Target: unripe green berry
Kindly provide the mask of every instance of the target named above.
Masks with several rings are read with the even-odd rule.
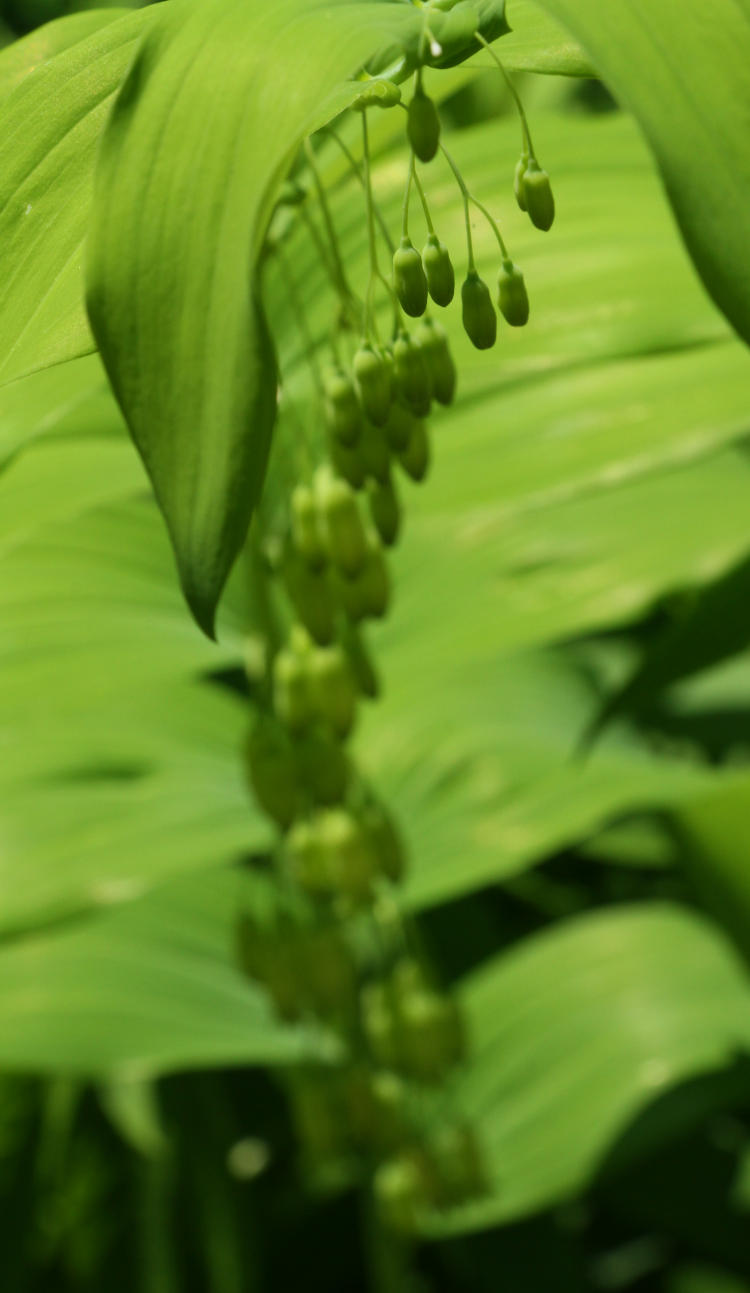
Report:
[[[359,435],[362,421],[362,414],[354,385],[350,378],[340,370],[334,369],[328,372],[324,378],[325,409],[327,425],[331,434],[344,445],[350,446],[355,444]]]
[[[498,308],[507,322],[512,326],[522,326],[527,323],[529,316],[529,302],[523,274],[509,259],[504,259],[498,275]]]
[[[368,494],[371,517],[382,542],[387,546],[391,546],[395,543],[399,533],[401,520],[401,507],[390,472],[385,483],[377,482],[371,482],[368,488]]]
[[[398,460],[403,469],[410,478],[416,482],[420,482],[426,477],[430,463],[430,444],[426,426],[423,421],[415,421],[406,447],[398,456]]]
[[[411,341],[407,333],[402,331],[395,340],[393,348],[395,377],[400,396],[417,417],[424,417],[429,413],[431,405],[432,387],[429,367],[422,352]]]
[[[457,377],[456,368],[450,350],[447,334],[440,324],[429,318],[423,318],[413,336],[413,342],[425,355],[432,381],[433,396],[443,405],[449,405],[454,400]]]
[[[407,132],[410,145],[417,158],[424,163],[429,162],[435,155],[439,146],[440,132],[440,123],[437,109],[432,99],[428,97],[419,83],[409,104],[408,113]]]
[[[415,415],[403,404],[397,401],[392,406],[387,422],[383,429],[385,437],[390,449],[396,453],[406,448],[415,422]]]
[[[327,559],[319,522],[319,514],[314,494],[309,486],[301,484],[295,487],[291,497],[291,529],[294,545],[300,556],[312,570],[318,570],[324,567]]]
[[[249,783],[261,807],[282,829],[286,829],[295,817],[299,804],[299,789],[292,745],[282,725],[269,716],[260,716],[254,726],[246,744],[246,769]]]
[[[453,299],[455,290],[455,275],[448,249],[433,232],[428,238],[422,253],[422,259],[430,297],[438,306],[447,307]]]
[[[273,697],[275,710],[280,720],[293,732],[301,731],[309,722],[313,715],[307,660],[293,650],[283,649],[276,655],[273,665]]]
[[[312,654],[309,667],[310,693],[315,712],[340,737],[347,737],[355,720],[357,692],[355,681],[345,653],[339,645],[315,650]]]
[[[529,161],[523,180],[523,190],[528,214],[534,226],[544,231],[548,231],[553,224],[555,212],[554,198],[547,172],[538,166],[536,160],[532,157]]]
[[[516,165],[514,175],[514,191],[517,203],[521,211],[526,212],[527,208],[524,186],[524,179],[529,161],[529,156],[527,152],[523,152]]]
[[[297,780],[318,804],[330,806],[341,802],[346,794],[350,771],[348,762],[340,742],[324,730],[314,728],[294,741],[292,752]]]
[[[412,317],[420,317],[426,309],[428,292],[428,283],[419,253],[408,238],[404,237],[393,255],[393,273],[394,289],[401,305],[406,314]]]
[[[392,402],[392,369],[388,356],[380,349],[376,350],[368,343],[364,343],[353,356],[353,369],[363,410],[372,423],[378,426],[383,426],[387,420]]]
[[[489,349],[495,344],[497,333],[497,318],[487,286],[475,270],[470,270],[462,286],[462,318],[464,329],[475,347],[480,350]]]
[[[330,469],[323,467],[316,473],[315,488],[316,497],[321,514],[324,539],[330,560],[347,576],[352,577],[363,567],[367,554],[366,537],[355,494],[347,482],[333,475]]]
[[[376,427],[372,423],[366,422],[363,429],[358,449],[360,459],[366,477],[383,483],[389,479],[391,458],[388,444],[385,437],[384,428]]]

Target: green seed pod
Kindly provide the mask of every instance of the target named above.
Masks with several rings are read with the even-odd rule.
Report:
[[[374,618],[382,618],[386,614],[390,600],[390,582],[388,569],[380,542],[373,538],[368,544],[368,554],[364,565],[356,578],[365,608],[365,615]]]
[[[464,329],[475,347],[481,350],[488,349],[495,345],[497,333],[497,318],[487,286],[475,270],[470,270],[462,287],[462,316]]]
[[[439,1083],[461,1056],[463,1048],[460,1022],[456,1008],[450,1000],[432,991],[422,991],[411,994],[399,1004],[400,1011],[402,1060],[405,1070],[416,1080],[427,1083]]]
[[[275,711],[281,721],[294,733],[303,730],[311,720],[313,711],[307,660],[291,649],[283,649],[276,655],[273,665],[273,697]]]
[[[306,892],[315,895],[327,894],[331,887],[330,874],[327,868],[327,860],[321,845],[316,819],[310,820],[297,820],[287,835],[284,842],[284,858],[291,877]]]
[[[423,353],[427,362],[432,381],[433,396],[443,405],[451,404],[455,395],[457,377],[456,368],[450,350],[447,334],[442,325],[429,318],[423,318],[414,334],[413,342]]]
[[[325,410],[327,426],[332,436],[344,445],[350,446],[356,443],[361,429],[362,414],[354,385],[350,378],[339,369],[332,369],[325,376],[323,380],[325,399]]]
[[[527,207],[524,186],[524,180],[529,161],[529,156],[527,152],[523,152],[516,165],[514,175],[514,191],[517,203],[522,212],[527,212]]]
[[[318,510],[312,489],[305,485],[301,484],[294,488],[291,499],[291,532],[296,550],[312,570],[321,570],[326,565],[326,554],[320,527]]]
[[[329,468],[323,467],[316,473],[315,492],[322,519],[324,540],[330,560],[347,576],[352,577],[363,567],[367,553],[366,537],[355,494],[347,482],[333,475]]]
[[[283,726],[270,716],[261,715],[256,722],[248,738],[245,750],[245,765],[249,784],[263,810],[284,830],[291,824],[299,808],[299,789],[292,745]]]
[[[393,275],[394,289],[401,305],[406,314],[412,317],[419,317],[424,314],[427,305],[428,285],[420,255],[408,237],[403,237],[393,257]]]
[[[350,766],[340,742],[324,730],[314,728],[294,742],[292,753],[298,783],[305,789],[316,803],[329,806],[339,803],[345,798],[349,780]]]
[[[433,101],[424,91],[420,83],[418,83],[408,108],[407,134],[411,148],[419,160],[426,163],[433,159],[438,149],[440,136],[440,123],[437,109]]]
[[[313,570],[300,559],[296,551],[290,547],[284,555],[283,576],[290,599],[301,622],[315,642],[321,645],[328,645],[335,637],[335,616],[336,608],[334,595],[325,571]]]
[[[415,422],[414,414],[398,401],[393,403],[388,420],[383,429],[385,437],[389,447],[395,454],[406,448]]]
[[[357,692],[355,680],[345,654],[340,646],[316,649],[312,654],[309,669],[311,695],[317,714],[342,738],[348,735],[355,720]]]
[[[366,477],[381,482],[388,481],[390,474],[390,452],[383,428],[377,427],[367,421],[364,426],[360,442],[358,446],[358,452]]]
[[[401,520],[401,510],[399,501],[390,472],[385,482],[371,482],[368,488],[368,495],[371,517],[380,538],[386,546],[391,546],[395,543],[399,533]]]
[[[430,463],[430,443],[425,423],[421,421],[416,421],[413,426],[408,445],[399,455],[399,462],[408,476],[416,482],[420,482],[426,477]]]
[[[555,208],[554,199],[548,174],[545,170],[539,167],[536,161],[532,156],[529,160],[523,181],[523,189],[527,211],[534,226],[544,231],[548,231],[554,222]]]
[[[344,809],[331,809],[319,815],[319,836],[333,890],[339,895],[358,905],[372,898],[372,882],[376,874],[376,860],[370,842],[356,818]]]
[[[370,984],[362,990],[360,998],[362,1024],[366,1040],[374,1060],[378,1066],[388,1070],[397,1069],[399,1062],[395,1016],[389,996],[382,984]]]
[[[414,345],[406,332],[401,332],[396,339],[393,348],[395,374],[398,391],[404,401],[417,417],[426,417],[430,410],[432,393],[432,385],[429,368],[423,353],[418,347]]]
[[[372,81],[357,97],[351,105],[354,110],[363,111],[370,107],[377,107],[385,109],[395,106],[400,102],[401,96],[400,88],[391,81],[384,79],[378,79]]]
[[[422,258],[430,297],[438,306],[447,307],[453,299],[455,291],[455,275],[448,249],[433,232],[428,238],[422,253]]]
[[[341,629],[341,640],[342,646],[346,653],[359,690],[361,694],[375,700],[380,694],[380,684],[374,667],[365,645],[357,629],[353,623],[346,622]]]
[[[504,259],[498,275],[498,308],[507,322],[512,326],[522,326],[527,323],[529,316],[529,301],[523,275],[510,259]]]
[[[331,461],[335,474],[343,479],[355,490],[363,489],[365,482],[365,472],[358,446],[352,448],[345,446],[333,437],[329,437],[328,448]]]
[[[368,343],[364,343],[353,356],[353,369],[362,407],[369,420],[377,426],[385,426],[392,403],[392,371],[388,356],[381,350],[376,350]]]
[[[362,811],[361,816],[362,824],[372,843],[380,871],[396,884],[403,876],[406,863],[403,845],[392,819],[381,804],[371,801]]]

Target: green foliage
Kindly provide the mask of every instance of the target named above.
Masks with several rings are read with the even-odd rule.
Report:
[[[742,255],[748,32],[742,7],[718,4],[708,20],[666,1],[609,8],[564,0],[464,3],[170,0],[134,14],[112,8],[60,17],[0,52],[0,267],[6,287],[0,337],[0,1175],[9,1293],[297,1287],[413,1289],[417,1270],[436,1288],[706,1293],[750,1286],[746,1244],[748,1132],[747,632],[747,349],[748,288]],[[596,68],[644,129],[692,257],[725,320],[696,284],[641,137],[625,113],[585,114],[573,88],[517,82],[555,193],[555,212],[523,121],[520,211],[512,198],[520,128],[514,114],[462,126],[459,90],[492,64],[477,31],[508,68],[584,77]],[[441,155],[435,129],[412,177],[405,114],[424,69],[451,157]],[[498,306],[454,299],[457,281],[498,283]],[[442,311],[407,331],[399,314],[422,315],[428,291]]]

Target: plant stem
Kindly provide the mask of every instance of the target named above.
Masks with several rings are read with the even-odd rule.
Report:
[[[428,205],[425,192],[417,171],[414,166],[413,176],[415,185],[417,189],[422,205],[426,223],[429,234],[434,234],[434,227]]]
[[[458,184],[463,198],[468,254],[468,272],[475,272],[476,268],[474,258],[469,209],[469,204],[471,196],[463,178],[457,166],[443,144],[439,145],[451,169]]]
[[[365,187],[365,180],[360,167],[347,145],[333,128],[328,127],[327,131],[335,141],[347,159],[352,170],[362,186]],[[395,252],[395,246],[381,211],[373,197],[373,206],[376,219],[380,228],[381,233],[391,255]]]
[[[477,30],[474,37],[487,51],[499,69],[514,100],[520,118],[522,133],[522,148],[531,157],[535,156],[527,119],[521,99],[501,61],[490,45]]]

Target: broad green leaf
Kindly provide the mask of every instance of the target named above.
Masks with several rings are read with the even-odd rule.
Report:
[[[596,74],[584,51],[561,25],[537,9],[532,0],[508,0],[505,13],[511,32],[496,49],[506,67],[541,73],[591,77]],[[477,67],[482,63],[486,65],[489,60],[478,57],[470,66]]]
[[[115,92],[131,60],[138,37],[158,19],[159,5],[105,24],[31,70],[0,104],[0,274],[3,284],[3,309],[0,321],[0,382],[8,382],[32,371],[88,353],[95,348],[83,310],[82,249],[92,197],[95,150]]]
[[[712,0],[710,5],[686,5],[678,0],[620,0],[604,5],[598,0],[536,0],[539,5],[564,24],[581,43],[617,97],[636,115],[656,156],[680,229],[708,291],[744,340],[750,343],[750,268],[747,261],[745,212],[750,204],[750,161],[746,147],[750,108],[747,66],[750,55],[750,10],[745,0]]]
[[[21,450],[32,444],[53,439],[70,439],[123,437],[126,429],[116,404],[108,388],[98,356],[88,356],[36,373],[0,388],[0,471]]]
[[[37,70],[41,64],[66,51],[89,36],[96,33],[107,24],[128,13],[128,9],[114,6],[108,9],[98,8],[93,11],[68,15],[37,28],[24,37],[9,44],[0,55],[0,104],[28,76]]]
[[[334,1042],[313,1029],[279,1024],[265,995],[242,977],[232,963],[234,920],[247,896],[237,872],[192,877],[112,913],[63,929],[0,947],[0,1065],[7,1070],[143,1079],[178,1069],[335,1058]]]
[[[727,778],[726,784],[679,807],[674,816],[683,844],[682,858],[688,874],[705,905],[719,917],[747,956],[750,952],[750,870],[747,858],[747,823],[750,810],[750,777],[747,772],[739,770]]]
[[[472,1059],[456,1086],[456,1105],[474,1124],[484,1150],[492,1196],[445,1219],[434,1218],[430,1233],[460,1232],[507,1222],[572,1197],[589,1187],[616,1142],[654,1099],[687,1079],[724,1071],[750,1043],[750,987],[743,967],[720,934],[700,916],[674,906],[656,903],[585,915],[528,939],[466,980],[461,994],[469,1025]]]

